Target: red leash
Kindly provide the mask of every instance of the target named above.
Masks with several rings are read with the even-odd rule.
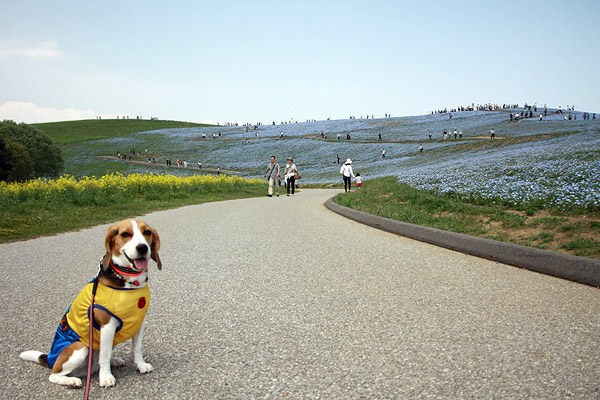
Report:
[[[97,288],[98,284],[98,276],[96,276],[94,281],[90,306],[89,315],[90,326],[89,329],[89,344],[88,361],[88,365],[86,383],[86,387],[84,395],[84,400],[88,399],[91,377],[92,373],[93,359],[93,315],[94,301]]]

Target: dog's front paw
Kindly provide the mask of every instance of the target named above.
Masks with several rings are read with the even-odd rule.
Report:
[[[74,388],[78,388],[82,387],[82,381],[80,378],[74,377],[55,374],[51,374],[49,378],[49,381],[57,384],[69,386]]]
[[[80,379],[76,377],[70,377],[70,378],[66,380],[66,384],[74,388],[81,388],[83,385],[81,379]]]
[[[116,381],[115,377],[110,373],[106,374],[100,374],[100,381],[99,386],[102,387],[111,387],[115,385]]]
[[[137,368],[139,372],[143,374],[152,372],[153,371],[153,367],[150,363],[142,362],[137,364]]]
[[[124,365],[124,361],[122,358],[118,357],[113,357],[111,360],[111,368],[120,367]]]

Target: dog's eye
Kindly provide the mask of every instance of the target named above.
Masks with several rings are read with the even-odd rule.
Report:
[[[121,236],[125,238],[130,237],[131,237],[131,234],[127,232],[123,232],[122,231]]]
[[[147,236],[151,235],[151,231],[148,229],[146,230],[142,233],[146,236]]]

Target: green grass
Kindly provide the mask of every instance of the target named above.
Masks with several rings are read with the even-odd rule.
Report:
[[[215,201],[262,196],[265,191],[264,182],[257,180],[246,180],[238,177],[212,176],[177,177],[165,175],[139,175],[126,176],[118,175],[109,175],[99,179],[89,178],[78,180],[64,177],[57,180],[47,181],[38,180],[19,184],[0,184],[0,242],[2,243],[28,239],[76,230],[122,219],[143,215],[150,212]]]
[[[334,201],[341,205],[363,211],[368,213],[415,224],[433,227],[440,229],[468,234],[481,234],[486,231],[479,222],[480,215],[485,214],[496,217],[501,214],[502,210],[494,207],[469,205],[457,199],[446,197],[441,197],[429,193],[416,190],[405,184],[398,184],[395,177],[386,177],[368,181],[363,184],[363,189],[346,194],[338,195]]]
[[[557,229],[565,220],[564,218],[556,217],[539,217],[541,218],[536,218],[531,221],[530,220],[530,225],[534,227],[538,227],[539,226],[550,229]]]
[[[170,128],[208,127],[213,125],[200,124],[187,122],[155,120],[121,119],[103,119],[101,120],[87,120],[58,122],[31,124],[33,126],[43,131],[56,143],[60,145],[83,142],[91,140],[104,139],[122,136],[133,133]]]
[[[600,242],[594,240],[600,228],[600,214],[596,212],[582,212],[575,215],[572,210],[566,215],[551,215],[551,210],[528,210],[510,209],[500,204],[472,204],[456,196],[449,195],[439,196],[426,191],[418,190],[404,184],[398,184],[396,177],[385,177],[364,182],[361,190],[340,194],[333,199],[338,204],[372,214],[405,222],[502,241],[600,259]]]
[[[600,252],[600,242],[596,240],[591,239],[578,236],[574,239],[567,242],[562,245],[562,248],[574,254],[579,256],[592,257],[596,254]]]

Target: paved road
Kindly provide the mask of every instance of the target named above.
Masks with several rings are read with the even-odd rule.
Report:
[[[161,233],[163,271],[151,271],[152,302],[147,320],[144,353],[156,372],[140,376],[134,368],[129,343],[118,346],[114,352],[126,359],[126,366],[115,370],[117,387],[100,390],[95,374],[91,399],[180,398],[256,399],[271,398],[341,398],[600,398],[600,290],[442,249],[357,224],[327,210],[322,203],[336,191],[306,190],[295,197],[263,198],[215,203],[150,214],[145,217]],[[82,286],[93,276],[102,253],[105,225],[84,231],[0,246],[0,271],[0,396],[4,398],[82,398],[83,392],[49,384],[45,368],[19,360],[18,352],[29,349],[47,350],[61,315]]]

